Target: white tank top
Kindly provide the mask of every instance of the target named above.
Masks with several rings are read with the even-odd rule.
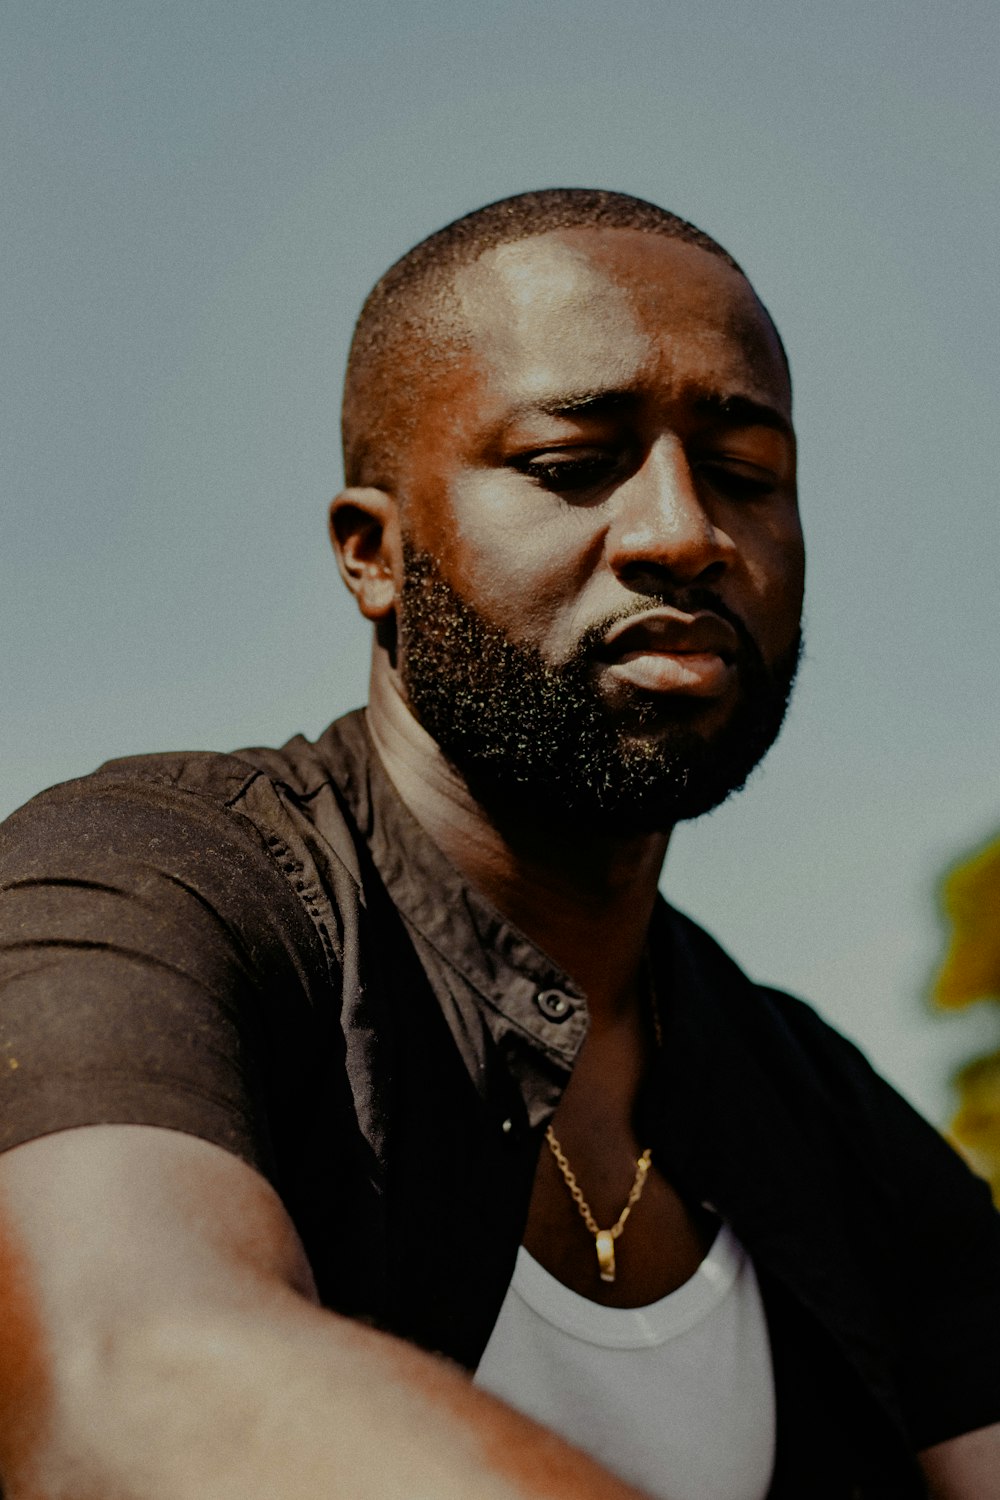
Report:
[[[765,1500],[774,1463],[775,1401],[767,1327],[756,1277],[749,1256],[725,1225],[695,1275],[673,1293],[646,1307],[618,1310],[589,1301],[559,1283],[521,1246],[511,1284],[474,1381],[584,1450],[612,1471],[654,1496],[678,1500]]]

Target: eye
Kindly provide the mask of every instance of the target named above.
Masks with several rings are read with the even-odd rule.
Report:
[[[617,454],[606,452],[590,452],[582,455],[561,457],[555,454],[545,454],[516,459],[512,466],[543,488],[558,493],[584,492],[610,482],[621,465]]]
[[[739,463],[720,461],[704,461],[698,465],[698,473],[704,476],[716,493],[733,500],[751,500],[768,498],[778,487],[778,478],[770,471]]]

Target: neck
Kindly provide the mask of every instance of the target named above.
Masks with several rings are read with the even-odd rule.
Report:
[[[669,835],[614,836],[542,825],[538,818],[488,813],[407,708],[393,677],[376,671],[373,675],[367,722],[381,760],[404,802],[445,855],[508,918],[563,968],[587,993],[594,1029],[613,1021],[634,1002],[637,977]]]

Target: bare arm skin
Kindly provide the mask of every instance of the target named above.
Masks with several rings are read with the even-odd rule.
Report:
[[[293,1227],[271,1187],[247,1166],[212,1145],[178,1133],[138,1126],[99,1126],[67,1131],[15,1148],[0,1159],[0,1467],[7,1500],[329,1500],[621,1500],[640,1500],[639,1493],[472,1386],[467,1377],[444,1362],[317,1307],[308,1266]]]
[[[932,1500],[1000,1500],[1000,1422],[952,1439],[925,1450],[919,1455],[927,1480]]]

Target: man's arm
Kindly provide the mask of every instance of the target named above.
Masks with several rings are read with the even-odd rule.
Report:
[[[928,1483],[932,1500],[1000,1500],[1000,1422],[941,1443],[925,1450],[919,1455]]]
[[[217,1147],[180,1133],[139,1126],[96,1126],[61,1132],[15,1148],[0,1158],[0,1469],[7,1500],[252,1500],[448,1500],[474,1496],[476,1500],[636,1500],[637,1493],[558,1440],[479,1391],[447,1363],[319,1308],[298,1236],[271,1187],[253,1171]]]

